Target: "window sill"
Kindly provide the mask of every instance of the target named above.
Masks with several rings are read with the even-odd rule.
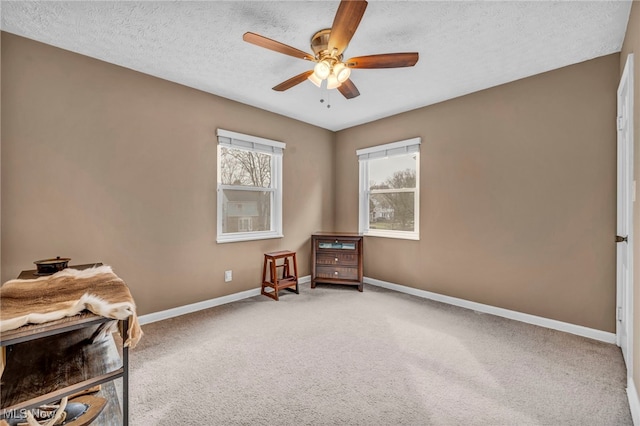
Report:
[[[280,233],[274,232],[254,233],[248,232],[246,233],[239,233],[218,235],[216,241],[218,244],[225,243],[248,241],[268,239],[282,238],[285,236]]]
[[[419,241],[420,239],[419,233],[398,231],[387,231],[369,230],[364,232],[363,231],[363,235],[367,237],[378,237],[399,239],[403,239],[410,240]]]

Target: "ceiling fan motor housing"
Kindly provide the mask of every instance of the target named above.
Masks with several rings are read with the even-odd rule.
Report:
[[[317,59],[321,57],[323,53],[327,51],[329,38],[331,29],[324,29],[317,32],[312,36],[310,45],[312,50],[314,54]]]
[[[341,61],[342,55],[337,56],[333,56],[328,50],[328,44],[331,32],[331,29],[324,29],[317,32],[312,36],[310,45],[312,50],[314,53],[316,60],[320,61],[324,59],[333,58],[337,61]]]

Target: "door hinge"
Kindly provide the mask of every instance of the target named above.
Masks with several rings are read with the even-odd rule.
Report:
[[[617,319],[618,321],[622,321],[622,307],[618,307],[617,310]]]
[[[622,116],[618,116],[617,119],[617,130],[620,131],[624,129],[624,117]]]

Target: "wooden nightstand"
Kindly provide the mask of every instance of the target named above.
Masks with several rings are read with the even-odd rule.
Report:
[[[315,288],[317,283],[352,285],[357,285],[359,291],[363,292],[363,239],[362,235],[351,233],[334,233],[320,232],[312,235],[312,263],[311,288]]]

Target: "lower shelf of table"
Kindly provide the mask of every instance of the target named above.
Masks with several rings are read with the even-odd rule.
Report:
[[[0,401],[2,412],[20,409],[29,409],[58,400],[65,396],[101,383],[101,392],[107,400],[107,405],[95,424],[112,425],[122,425],[121,398],[113,381],[123,382],[124,367],[112,337],[108,335],[105,339],[95,342],[90,341],[99,325],[6,346],[6,364],[1,380]]]

